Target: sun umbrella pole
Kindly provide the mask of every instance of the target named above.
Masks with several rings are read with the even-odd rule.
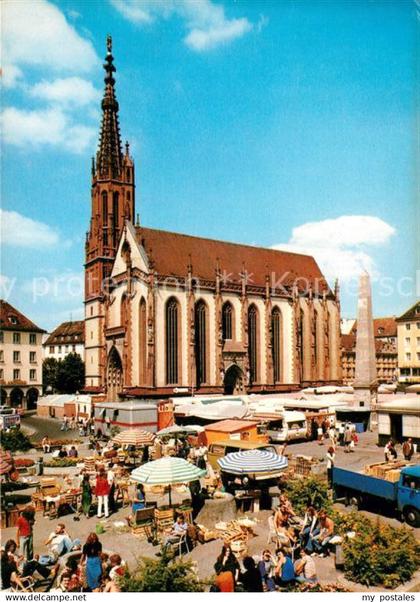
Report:
[[[171,484],[169,484],[169,504],[171,508],[172,506],[171,490]]]

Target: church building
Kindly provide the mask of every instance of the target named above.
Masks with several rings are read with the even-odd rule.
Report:
[[[119,125],[111,39],[108,37],[105,64],[105,89],[102,104],[102,119],[98,152],[92,163],[91,216],[85,249],[85,338],[86,392],[103,393],[109,402],[128,397],[171,397],[177,394],[229,394],[291,391],[304,386],[340,383],[340,308],[338,286],[331,290],[313,257],[304,255],[209,239],[144,227],[135,216],[135,170],[128,143],[122,148]]]

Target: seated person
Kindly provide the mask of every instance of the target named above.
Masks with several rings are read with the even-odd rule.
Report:
[[[240,574],[240,580],[246,592],[263,592],[262,578],[260,572],[256,566],[254,559],[250,556],[244,557],[243,564],[245,571]]]
[[[299,538],[301,546],[306,548],[310,537],[318,536],[320,529],[319,524],[318,514],[313,506],[308,506],[305,513],[303,523],[299,533]]]
[[[291,503],[287,497],[286,495],[282,494],[279,497],[279,505],[283,507],[287,512],[289,516],[295,516],[295,513]]]
[[[279,585],[283,585],[294,581],[296,576],[294,566],[291,557],[285,554],[281,548],[276,551],[276,560],[277,564],[274,570],[274,578],[275,582]]]
[[[0,573],[1,577],[1,590],[9,590],[13,588],[16,589],[18,588],[24,592],[29,591],[25,586],[22,580],[18,570],[15,562],[11,560],[8,554],[5,550],[1,550],[1,569]]]
[[[135,492],[135,498],[133,499],[132,506],[132,510],[134,515],[134,517],[137,510],[144,509],[146,506],[146,502],[144,488],[143,484],[139,483],[136,485]]]
[[[58,523],[54,531],[52,532],[44,543],[44,545],[50,546],[50,552],[54,558],[58,558],[60,556],[80,547],[81,543],[79,539],[72,540],[67,532],[64,523]]]
[[[317,583],[318,579],[317,580],[316,568],[314,560],[307,553],[302,547],[300,550],[300,559],[296,561],[294,566],[295,572],[297,576],[295,581],[302,582],[313,583]]]
[[[269,549],[266,549],[262,552],[261,559],[258,563],[258,570],[259,570],[263,585],[265,591],[275,591],[274,570],[276,566],[276,562]]]
[[[58,456],[59,458],[63,458],[68,456],[67,451],[66,452],[65,448],[61,447],[58,452]]]
[[[109,559],[110,567],[108,572],[111,580],[116,581],[124,575],[125,570],[125,566],[119,554],[112,554]]]
[[[188,525],[185,521],[183,514],[179,514],[176,520],[173,525],[172,529],[166,536],[163,545],[164,548],[169,546],[171,544],[178,543],[182,536],[183,536],[187,533]]]
[[[78,452],[75,446],[73,444],[70,449],[68,453],[68,456],[73,458],[77,458],[78,456]]]
[[[121,590],[117,582],[109,576],[105,575],[103,579],[103,584],[102,591],[108,593],[121,592]]]
[[[42,448],[44,453],[50,453],[51,449],[51,445],[50,440],[46,435],[42,440],[41,445],[42,443]]]
[[[319,534],[310,536],[307,546],[308,553],[318,553],[321,557],[329,554],[328,545],[334,534],[334,522],[329,518],[324,510],[323,510],[318,513],[319,521]]]

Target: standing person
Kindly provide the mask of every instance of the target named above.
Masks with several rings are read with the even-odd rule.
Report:
[[[19,516],[16,523],[17,530],[16,539],[17,544],[20,548],[20,554],[28,561],[33,558],[33,534],[34,512],[28,509],[22,511]]]
[[[335,452],[334,447],[330,446],[327,451],[326,455],[327,467],[327,475],[328,483],[331,488],[332,485],[332,470],[334,466],[335,458]]]
[[[318,424],[317,429],[317,438],[319,446],[324,444],[324,431],[322,425]]]
[[[135,488],[135,499],[133,499],[132,506],[132,510],[134,517],[136,512],[138,510],[144,509],[146,505],[146,499],[143,484],[139,483],[138,483]]]
[[[344,436],[345,428],[343,423],[341,421],[338,427],[338,440],[340,447],[343,447],[344,445]]]
[[[88,518],[89,517],[92,501],[92,491],[89,474],[85,473],[83,477],[81,484],[82,497],[81,498],[81,505],[83,514]]]
[[[412,438],[410,436],[404,443],[402,447],[403,456],[406,461],[411,461],[411,459],[414,453],[414,447],[412,442]]]
[[[157,436],[154,442],[154,448],[153,455],[154,459],[159,459],[162,457],[163,453],[163,447],[161,439]]]
[[[116,489],[115,482],[116,476],[114,470],[114,466],[112,462],[110,462],[107,473],[107,480],[110,488],[108,497],[109,505],[109,509],[112,514],[116,511],[115,492],[115,487]]]
[[[331,425],[329,429],[328,434],[330,441],[331,446],[335,449],[337,442],[337,433],[334,425]]]
[[[344,432],[344,442],[345,448],[344,452],[349,454],[350,450],[350,446],[352,441],[352,433],[350,425],[347,425]]]
[[[201,443],[197,450],[197,467],[205,471],[207,463],[207,458],[208,450],[206,446],[202,443]]]
[[[51,445],[50,440],[48,436],[45,436],[42,440],[42,444],[43,452],[46,453],[50,453],[51,449]]]
[[[392,439],[390,439],[386,445],[384,449],[384,454],[386,463],[396,459],[397,458],[397,454],[394,443]]]
[[[351,452],[353,452],[356,445],[358,444],[359,440],[358,436],[356,432],[357,431],[353,431],[351,436],[351,440],[349,448],[350,453]]]
[[[104,470],[101,470],[98,474],[96,479],[95,494],[97,497],[98,502],[97,517],[100,518],[102,517],[102,506],[104,506],[105,518],[109,518],[109,497],[110,487]]]
[[[89,590],[92,591],[99,587],[102,574],[102,566],[101,559],[102,545],[99,540],[97,535],[94,533],[90,533],[82,549],[81,563],[86,562],[86,577]]]

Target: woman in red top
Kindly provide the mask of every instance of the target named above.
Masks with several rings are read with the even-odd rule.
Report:
[[[105,518],[108,518],[109,514],[109,499],[110,487],[105,471],[100,471],[98,474],[96,479],[95,494],[97,496],[98,506],[97,517],[101,519],[102,513],[102,506],[104,506]]]
[[[33,559],[33,534],[34,512],[29,509],[21,511],[16,523],[17,531],[16,538],[17,544],[20,548],[20,553],[27,561]]]

